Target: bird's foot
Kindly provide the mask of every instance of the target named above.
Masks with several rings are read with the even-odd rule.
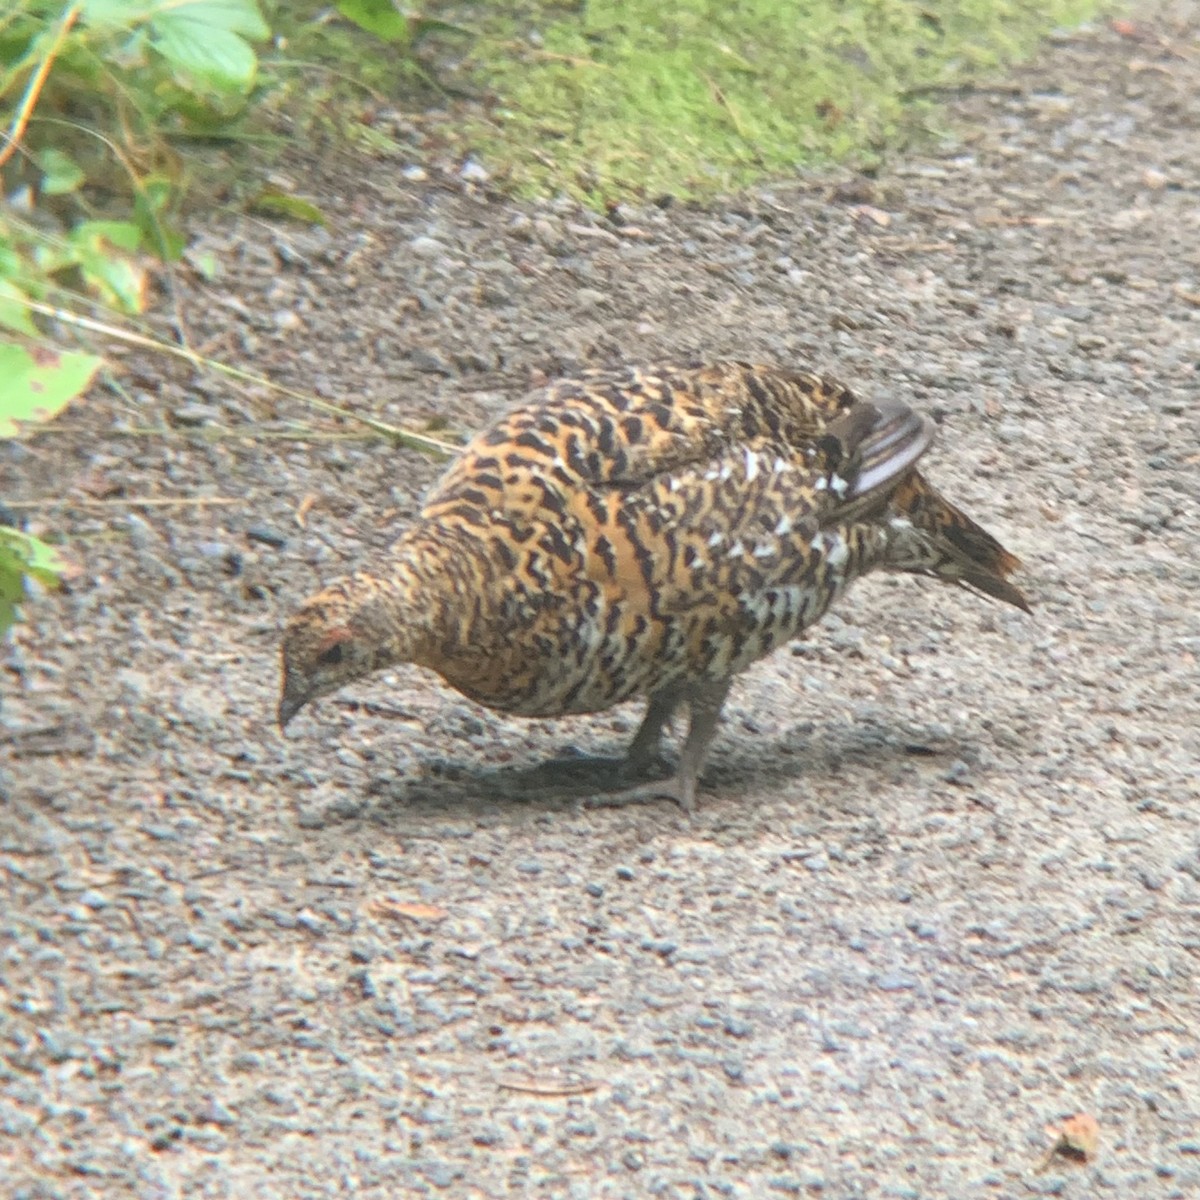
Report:
[[[678,775],[672,777],[644,782],[607,792],[594,792],[583,800],[581,806],[587,809],[617,807],[672,800],[689,816],[695,812],[696,780],[688,780]]]

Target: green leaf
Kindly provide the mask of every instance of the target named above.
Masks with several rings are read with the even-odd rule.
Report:
[[[24,597],[24,577],[19,558],[0,544],[0,634],[4,633],[17,619],[17,605]]]
[[[436,18],[420,16],[409,17],[409,22],[412,40],[416,42],[429,33],[447,33],[469,37],[476,36],[475,31],[467,27]]]
[[[70,566],[55,549],[35,538],[11,527],[0,525],[0,636],[19,618],[18,605],[26,599],[26,580],[31,578],[48,588],[58,587]]]
[[[0,437],[11,437],[19,432],[18,421],[44,421],[50,419],[87,388],[103,360],[99,357],[76,352],[56,351],[45,346],[36,346],[31,350],[9,343],[0,343]]]
[[[239,36],[223,30],[204,32],[202,28],[185,20],[157,27],[154,47],[179,70],[221,92],[244,92],[252,85],[258,59],[251,47]]]
[[[325,227],[327,222],[324,214],[315,204],[300,197],[272,189],[267,189],[260,193],[250,204],[251,211],[268,214],[285,216],[314,225]]]
[[[162,6],[163,0],[83,0],[81,16],[84,23],[94,28],[118,31],[129,31],[151,18],[157,8]]]
[[[111,221],[86,221],[72,229],[68,239],[75,261],[88,284],[108,303],[118,306],[128,313],[141,313],[145,307],[145,272],[131,259],[115,251],[135,252],[141,242],[142,232],[134,223]]]
[[[366,31],[387,42],[407,42],[410,38],[410,26],[408,18],[397,10],[389,0],[338,0],[336,7],[340,13]]]
[[[211,282],[220,275],[220,265],[213,251],[198,251],[190,248],[183,256],[191,267],[206,281]]]
[[[134,200],[134,219],[141,232],[144,246],[166,261],[179,261],[186,243],[185,237],[167,217],[166,210],[175,190],[170,179],[164,176],[150,176],[140,182]]]
[[[141,232],[135,224],[123,221],[95,220],[80,223],[71,230],[69,239],[73,244],[92,246],[107,243],[121,250],[134,252],[138,249],[141,239]]]
[[[157,51],[182,72],[220,92],[247,92],[252,85],[257,67],[257,56],[247,40],[264,40],[271,34],[253,0],[179,0],[159,5],[150,20],[152,43]]]
[[[6,279],[0,278],[0,326],[27,335],[36,336],[38,331],[33,322],[30,311],[22,301],[26,298],[24,292]]]
[[[6,525],[0,525],[0,551],[17,560],[23,574],[48,587],[58,586],[70,565],[55,548],[30,535]]]
[[[256,0],[82,0],[82,17],[88,25],[127,32],[144,23],[155,23],[164,19],[171,20],[181,15],[187,20],[232,32],[254,40],[264,40],[271,35]]]
[[[37,163],[43,174],[41,189],[44,194],[51,195],[67,194],[77,190],[85,178],[85,172],[71,157],[64,152],[53,147],[46,147],[36,157]]]

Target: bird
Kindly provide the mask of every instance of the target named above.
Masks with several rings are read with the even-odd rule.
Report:
[[[732,682],[739,673],[818,622],[855,579],[876,569],[931,577],[1031,612],[1029,601],[1009,578],[1022,564],[990,534],[937,492],[916,467],[934,439],[934,421],[898,400],[864,400],[835,379],[806,370],[722,360],[590,370],[536,390],[471,440],[428,494],[418,516],[382,557],[307,598],[288,620],[282,640],[281,730],[311,701],[401,662],[429,668],[471,701],[506,714],[543,718],[595,712],[642,695],[648,703],[621,770],[633,798],[646,790],[635,783],[658,763],[663,734],[677,710],[686,705],[690,721],[673,778],[649,788],[693,813],[701,774]]]

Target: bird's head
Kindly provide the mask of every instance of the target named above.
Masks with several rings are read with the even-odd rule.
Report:
[[[333,584],[308,599],[289,620],[284,633],[281,652],[282,683],[278,714],[281,729],[310,701],[329,694],[377,670],[407,658],[405,640],[402,636],[402,613],[393,610],[378,581],[369,576],[353,576]]]

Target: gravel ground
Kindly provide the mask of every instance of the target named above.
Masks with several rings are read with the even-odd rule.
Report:
[[[476,709],[418,670],[398,670],[304,714],[286,740],[272,726],[279,622],[312,587],[389,542],[439,468],[416,454],[355,440],[279,438],[302,408],[130,353],[122,359],[125,396],[98,392],[49,435],[0,447],[6,500],[68,497],[30,525],[67,530],[84,564],[70,593],[35,604],[5,655],[1,926],[0,1169],[11,1197],[1027,1197],[1183,1198],[1200,1196],[1200,716],[1196,659],[1200,651],[1200,4],[1178,3],[1122,35],[1106,28],[1061,41],[1004,89],[955,101],[956,138],[869,181],[834,175],[710,205],[624,209],[618,226],[565,204],[521,206],[490,195],[480,172],[296,173],[337,221],[328,233],[240,219],[198,233],[223,270],[216,283],[181,278],[179,300],[197,347],[394,422],[472,429],[543,374],[690,353],[809,363],[933,412],[942,424],[929,475],[1026,559],[1034,619],[919,580],[867,580],[809,640],[751,670],[736,688],[695,820],[666,805],[580,812],[568,801],[521,790],[531,766],[567,745],[614,754],[637,722],[636,707],[564,722],[517,722]],[[1047,1126],[1078,1110],[1100,1122],[1100,1154],[1088,1165],[1043,1160]],[[192,506],[94,505],[131,496],[214,498]]]

